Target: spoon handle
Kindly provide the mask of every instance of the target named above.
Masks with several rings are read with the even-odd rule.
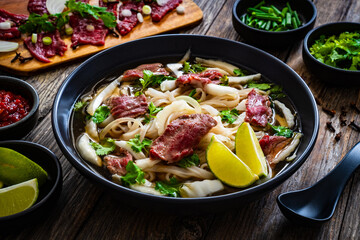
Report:
[[[314,185],[322,185],[321,183],[325,181],[326,181],[326,185],[331,187],[333,190],[338,191],[339,195],[343,190],[348,180],[351,176],[354,171],[359,167],[360,163],[360,142],[359,142],[348,152],[342,160],[335,168],[316,184]]]

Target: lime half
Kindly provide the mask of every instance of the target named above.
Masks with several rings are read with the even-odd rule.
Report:
[[[34,178],[37,178],[40,186],[46,182],[47,176],[47,172],[37,164],[25,156],[13,150],[8,148],[0,147],[0,179],[5,185],[9,186],[27,181]]]
[[[33,205],[36,201],[38,197],[39,192],[37,178],[18,184],[8,187],[0,189],[0,217],[12,215],[18,213],[27,209]]]

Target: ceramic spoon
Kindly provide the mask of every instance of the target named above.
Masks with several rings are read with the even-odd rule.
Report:
[[[350,150],[339,164],[328,174],[322,179],[311,187],[301,190],[284,193],[279,195],[277,199],[278,206],[282,212],[288,219],[305,224],[317,224],[325,222],[331,218],[335,210],[337,203],[342,192],[352,174],[360,165],[360,141]]]

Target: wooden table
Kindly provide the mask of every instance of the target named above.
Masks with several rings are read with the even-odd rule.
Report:
[[[94,185],[77,172],[65,158],[56,143],[51,126],[51,112],[53,100],[59,87],[66,77],[79,65],[81,61],[68,65],[59,67],[28,78],[23,78],[37,89],[41,99],[40,118],[37,127],[24,139],[42,144],[52,150],[61,161],[64,181],[62,194],[58,204],[44,221],[32,227],[22,229],[9,235],[0,235],[0,239],[360,239],[360,179],[358,170],[348,184],[340,200],[333,218],[322,226],[316,228],[300,227],[289,222],[281,213],[276,203],[276,198],[280,193],[307,187],[319,180],[333,168],[353,145],[360,140],[360,133],[347,126],[340,126],[339,115],[343,106],[348,110],[345,120],[360,124],[360,114],[350,108],[350,103],[354,102],[360,107],[359,87],[339,88],[328,86],[309,73],[304,65],[301,54],[301,41],[286,49],[281,51],[270,50],[269,52],[279,58],[294,69],[306,82],[317,99],[320,116],[320,125],[319,136],[311,155],[300,169],[282,185],[266,196],[245,206],[224,213],[201,216],[163,216],[141,210],[119,203],[100,188]],[[243,41],[232,27],[231,12],[235,0],[194,0],[204,12],[204,18],[201,24],[183,32],[194,34],[202,34]],[[360,0],[314,0],[318,10],[316,26],[330,22],[345,21],[360,22]],[[332,121],[334,128],[343,134],[339,142],[334,141],[335,134],[326,128],[327,121]],[[336,110],[336,114],[333,118],[324,112],[323,108]]]

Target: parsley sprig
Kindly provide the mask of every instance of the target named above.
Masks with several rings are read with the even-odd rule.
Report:
[[[116,146],[115,144],[115,140],[110,138],[109,138],[102,140],[101,144],[100,144],[96,142],[91,142],[90,145],[91,145],[93,149],[95,149],[97,155],[102,156],[107,155],[115,150]]]
[[[110,114],[110,110],[108,106],[99,106],[95,111],[93,116],[91,117],[92,121],[96,123],[97,124],[102,123]]]
[[[126,175],[121,177],[122,184],[127,187],[136,183],[141,184],[145,183],[145,175],[143,171],[137,166],[135,165],[133,161],[129,161],[126,166],[126,171],[127,171]]]
[[[52,32],[56,30],[55,24],[53,20],[52,22],[49,17],[53,15],[50,15],[46,14],[40,15],[35,13],[31,13],[29,17],[24,24],[22,24],[19,28],[19,30],[23,33],[33,33],[48,32]]]
[[[163,110],[163,107],[156,107],[152,101],[149,105],[148,110],[149,110],[149,114],[145,116],[145,120],[144,121],[145,123],[149,123],[150,122],[152,118],[156,118],[156,113],[161,112],[159,111]]]
[[[86,106],[88,102],[79,101],[75,103],[73,110],[76,111],[80,111]]]
[[[168,80],[176,80],[176,78],[170,76],[160,75],[155,75],[152,71],[148,70],[143,70],[143,77],[139,79],[139,81],[141,85],[141,90],[134,95],[137,96],[138,96],[142,94],[144,90],[148,88],[149,87],[156,87],[160,85],[163,81]]]
[[[142,152],[140,151],[145,150],[147,153],[147,147],[149,147],[152,143],[152,141],[146,138],[144,138],[141,142],[140,139],[140,135],[138,134],[134,136],[136,137],[134,138],[129,140],[128,143],[135,152]]]
[[[220,114],[222,121],[227,122],[231,124],[235,122],[237,120],[237,116],[238,117],[240,112],[236,109],[231,109],[233,110],[226,110],[220,111]]]
[[[291,138],[293,135],[293,131],[290,129],[286,127],[282,126],[275,126],[268,123],[268,125],[272,130],[275,134],[277,136],[283,136],[287,138]]]
[[[198,166],[200,162],[200,160],[197,154],[192,154],[194,155],[188,156],[180,160],[177,164],[179,166],[183,168],[187,168],[193,166]]]
[[[249,88],[256,88],[260,90],[267,91],[269,91],[269,94],[272,99],[277,99],[285,97],[285,95],[283,92],[283,88],[282,86],[271,83],[258,83],[251,81],[247,84],[248,89]]]
[[[174,177],[170,178],[170,181],[160,181],[156,182],[155,186],[155,190],[157,190],[161,193],[167,196],[174,197],[180,197],[180,189],[182,186],[182,184],[178,182],[176,178]]]
[[[202,72],[207,69],[206,68],[206,67],[201,66],[201,64],[190,64],[190,63],[185,61],[183,65],[183,72],[186,73],[195,73]]]

